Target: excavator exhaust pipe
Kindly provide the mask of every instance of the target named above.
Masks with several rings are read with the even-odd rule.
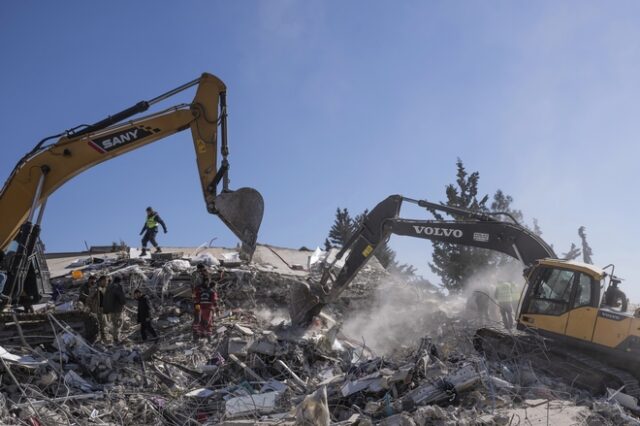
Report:
[[[237,190],[222,192],[214,198],[215,212],[225,224],[242,242],[242,246],[240,254],[241,258],[248,261],[252,258],[256,247],[258,232],[262,221],[264,210],[264,201],[262,196],[257,190],[248,187],[244,187]]]

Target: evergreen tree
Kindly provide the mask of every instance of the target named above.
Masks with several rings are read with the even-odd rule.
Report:
[[[429,265],[432,271],[441,278],[443,287],[451,291],[460,291],[467,279],[480,269],[489,265],[502,265],[516,261],[505,255],[490,250],[440,242],[433,242],[433,250],[432,261]],[[458,159],[456,163],[456,183],[446,186],[446,205],[483,213],[506,213],[518,222],[522,221],[523,215],[521,211],[512,208],[513,198],[500,190],[496,191],[488,208],[487,204],[488,195],[479,199],[478,192],[479,172],[468,173],[462,161]],[[431,210],[432,214],[439,220],[445,220],[444,216],[439,212]],[[509,217],[505,217],[501,220],[509,221]],[[454,215],[453,219],[461,219]]]
[[[573,243],[571,243],[571,246],[568,252],[562,254],[561,259],[566,260],[573,260],[577,258],[581,255],[581,250]]]
[[[384,268],[389,270],[393,269],[396,264],[397,264],[396,259],[396,254],[388,245],[385,241],[376,251],[375,255],[378,260]]]
[[[537,236],[541,236],[542,235],[542,231],[536,218],[533,218],[533,231]]]
[[[592,258],[593,254],[592,250],[587,241],[586,237],[586,229],[583,225],[578,229],[578,233],[581,239],[582,244],[582,248],[583,262],[589,264],[593,264]]]
[[[334,223],[329,232],[328,241],[332,247],[341,248],[349,239],[353,235],[354,229],[354,222],[349,213],[347,208],[340,209],[339,206],[336,211],[336,215]]]
[[[513,198],[509,195],[504,194],[502,190],[498,189],[494,195],[493,200],[491,204],[491,211],[498,213],[506,213],[517,222],[519,223],[523,221],[523,213],[519,210],[515,210],[510,207],[513,202]],[[501,218],[501,220],[509,220],[506,218]],[[536,222],[534,220],[534,226],[537,226]]]
[[[362,224],[369,211],[368,209],[364,209],[366,210],[360,214],[356,215],[356,216],[353,221],[353,232],[357,231]]]

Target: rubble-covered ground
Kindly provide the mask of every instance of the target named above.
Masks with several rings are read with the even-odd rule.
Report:
[[[536,371],[517,354],[500,362],[486,359],[475,351],[471,342],[478,325],[466,310],[465,300],[443,296],[432,289],[415,287],[391,276],[375,261],[365,267],[337,304],[305,331],[291,328],[286,310],[290,285],[309,276],[311,252],[260,247],[251,265],[240,264],[233,254],[216,249],[203,249],[157,260],[111,255],[52,262],[52,272],[64,292],[56,302],[56,310],[83,308],[76,303],[78,288],[90,273],[122,276],[128,296],[141,287],[156,307],[155,326],[161,337],[157,342],[141,342],[135,321],[136,302],[131,298],[125,312],[124,342],[115,345],[108,342],[88,343],[59,322],[55,324],[57,335],[53,346],[6,346],[1,354],[0,423],[32,425],[76,424],[189,425],[205,424],[412,425],[566,425],[573,424],[602,425],[640,424],[634,412],[621,406],[618,397],[591,395]],[[190,274],[201,261],[223,278],[216,284],[223,306],[211,339],[193,341]]]

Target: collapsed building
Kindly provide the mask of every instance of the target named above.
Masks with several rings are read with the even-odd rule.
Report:
[[[323,257],[319,251],[285,249],[259,245],[251,264],[241,262],[234,250],[217,248],[173,249],[152,258],[139,258],[135,250],[111,253],[56,256],[47,258],[53,282],[60,293],[55,302],[35,308],[48,312],[56,335],[52,344],[25,345],[17,338],[2,341],[1,365],[0,421],[4,424],[50,425],[55,424],[215,424],[238,425],[261,424],[355,425],[560,424],[639,424],[637,402],[619,389],[609,389],[606,394],[594,394],[542,371],[521,352],[498,360],[488,357],[473,346],[477,320],[465,314],[466,304],[459,296],[445,296],[432,287],[410,284],[388,273],[378,262],[370,261],[335,303],[306,329],[292,327],[286,311],[290,287],[314,276]],[[156,309],[155,326],[162,338],[155,342],[141,342],[135,321],[135,306],[130,299],[125,309],[124,341],[118,344],[90,341],[79,335],[54,313],[78,308],[78,289],[91,273],[121,277],[128,297],[139,287],[150,297]],[[193,304],[191,297],[191,274],[198,262],[223,273],[216,286],[223,305],[211,339],[193,341],[191,335]]]

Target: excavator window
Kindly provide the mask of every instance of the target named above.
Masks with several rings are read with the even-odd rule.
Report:
[[[532,297],[528,309],[528,313],[536,314],[555,315],[560,315],[564,313],[568,310],[571,296],[572,284],[575,278],[575,272],[568,270],[549,268],[542,268],[537,274],[534,281],[532,289]]]
[[[7,270],[18,248],[18,244],[14,239],[0,256],[1,261],[0,264],[0,269]]]
[[[593,291],[592,278],[585,274],[579,274],[580,276],[576,288],[576,293],[574,299],[573,308],[576,308],[586,306],[593,306]]]

